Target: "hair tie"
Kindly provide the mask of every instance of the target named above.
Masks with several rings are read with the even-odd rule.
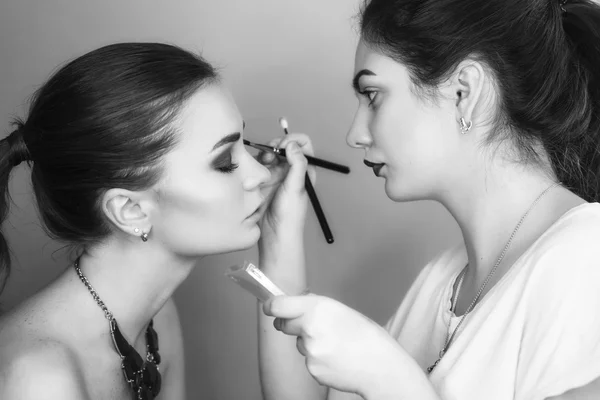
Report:
[[[14,167],[20,164],[25,161],[31,161],[31,156],[28,149],[23,137],[22,127],[19,127],[9,135],[6,139],[9,146],[10,158]]]

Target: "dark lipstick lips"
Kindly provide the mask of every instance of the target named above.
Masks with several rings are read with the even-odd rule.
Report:
[[[378,163],[378,164],[370,162],[371,161],[365,160],[363,161],[366,166],[373,169],[375,175],[378,176],[380,171],[385,164],[383,163]]]

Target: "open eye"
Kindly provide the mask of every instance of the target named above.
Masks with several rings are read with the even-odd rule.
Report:
[[[361,91],[363,92],[360,93],[369,100],[369,105],[372,105],[376,98],[378,94],[378,92],[374,90],[367,90],[369,89]]]

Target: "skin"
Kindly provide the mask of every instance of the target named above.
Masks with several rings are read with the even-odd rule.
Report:
[[[296,195],[288,199],[290,190],[301,188],[306,167],[306,161],[297,145],[288,145],[288,167],[274,166],[275,176],[281,180],[273,182],[270,171],[247,152],[242,142],[243,120],[230,94],[219,84],[201,89],[188,99],[174,124],[180,133],[178,145],[163,159],[164,174],[154,187],[137,193],[113,187],[101,198],[103,211],[113,230],[112,235],[99,245],[85,249],[80,262],[81,269],[117,320],[122,333],[141,355],[145,354],[145,329],[152,318],[160,340],[162,387],[159,399],[185,399],[184,376],[184,352],[179,318],[171,296],[203,256],[245,249],[255,245],[261,233],[261,216],[270,213],[269,204],[282,207],[295,205]],[[0,399],[131,399],[131,391],[125,381],[103,312],[76,274],[70,265],[57,279],[0,318]],[[149,232],[148,243],[139,238],[143,232]],[[283,176],[289,179],[279,188]]]
[[[407,68],[361,41],[356,50],[354,83],[359,104],[353,123],[347,135],[347,144],[363,151],[365,161],[384,164],[376,174],[383,179],[385,193],[392,201],[434,200],[440,202],[453,216],[461,229],[469,258],[469,264],[458,300],[457,315],[464,313],[490,271],[519,220],[536,198],[556,181],[548,160],[541,149],[541,162],[534,165],[520,162],[509,140],[486,147],[497,108],[494,79],[477,60],[465,59],[432,96],[426,96],[412,83]],[[264,304],[264,315],[259,318],[259,345],[262,363],[276,363],[277,369],[265,366],[261,377],[266,400],[279,399],[326,398],[328,393],[317,384],[360,395],[366,399],[439,399],[424,371],[382,328],[366,317],[332,299],[313,296],[279,296]],[[482,299],[524,251],[565,212],[586,202],[568,190],[559,186],[550,191],[528,216],[501,264],[483,292]],[[285,270],[270,261],[290,251],[299,251],[289,243],[280,243],[278,247],[264,247],[261,264],[279,283],[301,278],[305,270],[304,261],[288,264]],[[302,355],[313,381],[295,373],[300,369],[301,359],[290,356],[292,345]],[[573,399],[587,389],[599,395],[597,382],[561,395],[559,399]],[[297,339],[293,342],[272,341],[277,330]],[[464,135],[460,128],[460,117],[472,122],[472,128]],[[276,382],[285,382],[289,389]]]

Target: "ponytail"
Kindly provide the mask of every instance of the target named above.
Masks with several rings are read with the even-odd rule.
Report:
[[[14,124],[18,128],[7,137],[0,141],[0,224],[4,222],[8,214],[10,202],[9,187],[8,188],[10,174],[14,166],[18,165],[22,162],[30,159],[28,150],[23,139],[24,123],[18,120]],[[5,237],[0,230],[0,293],[1,293],[10,274],[11,261],[10,256],[10,251]]]
[[[588,201],[600,201],[600,6],[592,0],[567,0],[563,6],[563,26],[568,45],[571,49],[572,59],[572,68],[565,73],[573,73],[580,83],[579,88],[587,92],[586,100],[574,105],[579,108],[578,114],[583,117],[581,122],[585,123],[585,139],[575,144],[580,150],[581,167],[577,186],[572,189]]]

